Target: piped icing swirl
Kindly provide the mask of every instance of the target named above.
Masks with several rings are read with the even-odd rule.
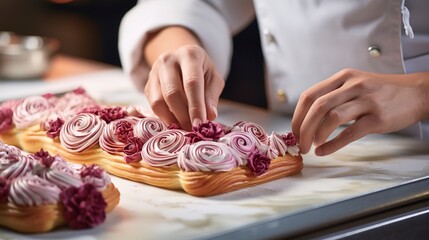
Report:
[[[152,117],[148,117],[141,119],[135,124],[134,129],[134,136],[138,137],[144,142],[145,142],[158,133],[166,130],[168,128],[167,127],[160,119]]]
[[[205,172],[214,171],[229,171],[234,168],[238,166],[244,165],[239,153],[229,147],[225,144],[220,142],[208,141],[200,141],[190,145],[185,145],[178,155],[177,163],[180,168],[185,171],[201,171]]]
[[[87,94],[83,92],[84,93],[75,92],[77,91],[73,91],[67,93],[57,101],[55,108],[56,110],[63,111],[72,111],[76,113],[80,112],[83,109],[89,106],[92,106],[97,105],[96,101]]]
[[[70,119],[69,121],[65,122],[61,129],[60,136],[61,145],[67,149],[72,152],[81,152],[86,150],[90,148],[95,145],[98,141],[101,134],[106,125],[106,123],[100,119],[100,117],[92,114],[86,113],[81,113]]]
[[[48,204],[57,204],[59,199],[59,195],[61,191],[59,187],[52,183],[35,175],[28,174],[28,175],[17,178],[11,183],[8,199],[8,201],[20,206],[38,206]]]
[[[135,122],[137,121],[136,118],[131,117],[127,117],[127,118],[116,120],[109,123],[106,126],[103,130],[101,136],[100,134],[99,143],[100,147],[105,151],[111,154],[122,154],[123,150],[127,143],[127,139],[130,137],[133,137],[133,130]]]
[[[277,150],[279,152],[280,156],[285,156],[287,152],[287,146],[283,140],[281,135],[275,132],[272,132],[268,139],[268,145],[273,148]]]
[[[175,129],[171,129],[159,133],[150,139],[144,144],[141,152],[143,161],[152,166],[157,166],[157,167],[173,165],[177,162],[177,157],[178,153],[188,142],[185,136],[186,131]]]
[[[25,99],[18,105],[16,107],[13,114],[13,122],[17,129],[23,129],[31,126],[39,122],[44,121],[52,109],[53,107],[49,101],[45,98],[41,96],[33,96]]]
[[[261,143],[266,144],[267,144],[268,136],[265,130],[259,125],[255,123],[251,122],[243,121],[238,121],[231,130],[232,132],[237,131],[242,131],[250,133],[254,135]]]
[[[35,161],[33,172],[40,177],[47,180],[52,183],[56,185],[61,189],[65,189],[71,186],[78,187],[83,183],[79,176],[77,172],[66,163],[62,158],[56,156],[52,157],[53,161],[51,165],[49,166],[44,165],[41,161]]]
[[[255,148],[259,149],[261,148],[261,144],[257,138],[252,135],[253,134],[246,132],[242,132],[234,131],[229,133],[220,139],[219,141],[224,143],[226,144],[231,148],[235,150],[239,153],[240,157],[243,161],[244,165],[247,164],[247,158],[249,153]]]
[[[10,160],[14,161],[14,163],[10,165],[1,172],[0,173],[0,177],[4,177],[10,179],[16,178],[21,176],[25,176],[28,173],[32,171],[34,163],[34,159],[32,157],[20,154],[12,154],[14,155],[10,155],[6,158],[13,158]]]

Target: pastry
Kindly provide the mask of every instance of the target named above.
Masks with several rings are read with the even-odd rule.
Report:
[[[97,165],[79,165],[67,163],[64,159],[57,155],[53,156],[42,150],[34,154],[28,154],[13,146],[6,145],[0,142],[0,226],[24,233],[37,233],[46,232],[60,226],[67,225],[74,229],[80,229],[94,227],[104,222],[106,216],[106,212],[110,212],[119,202],[119,192],[111,182],[108,174]]]
[[[148,117],[131,107],[114,107],[97,105],[93,102],[78,110],[69,108],[66,104],[58,108],[59,97],[53,105],[52,110],[42,122],[18,131],[18,147],[31,153],[43,148],[51,154],[57,154],[74,163],[85,164],[98,164],[108,172],[114,175],[134,181],[169,189],[182,190],[194,196],[208,196],[220,194],[282,178],[301,171],[303,165],[296,139],[291,132],[267,134],[261,126],[252,122],[241,121],[229,127],[213,122],[202,123],[188,132],[183,130],[177,125],[168,126],[155,117]],[[61,108],[69,111],[59,111]]]

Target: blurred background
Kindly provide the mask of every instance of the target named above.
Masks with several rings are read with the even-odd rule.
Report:
[[[119,23],[124,14],[136,4],[136,0],[0,0],[0,31],[9,31],[24,35],[35,35],[52,37],[58,39],[61,45],[59,53],[103,62],[116,65],[120,65],[117,47]]]

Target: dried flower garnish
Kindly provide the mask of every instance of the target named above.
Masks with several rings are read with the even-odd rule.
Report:
[[[177,123],[172,123],[168,125],[167,129],[181,129],[181,126]]]
[[[7,108],[5,106],[4,108],[0,108],[0,134],[9,131],[13,126],[12,115],[13,117],[13,112],[11,108]]]
[[[116,123],[115,133],[114,134],[120,142],[127,143],[127,140],[132,137],[134,136],[133,130],[134,128],[133,124],[130,122],[125,120],[121,120]]]
[[[140,138],[136,137],[132,137],[128,139],[127,144],[124,148],[124,153],[127,155],[123,157],[127,163],[136,162],[142,160],[141,151],[144,143],[143,142]]]
[[[33,157],[41,162],[43,166],[47,167],[45,168],[50,168],[51,166],[55,161],[56,160],[55,157],[52,156],[48,153],[50,152],[44,151],[42,148],[41,150],[33,154]]]
[[[58,118],[55,120],[53,120],[49,122],[49,127],[46,133],[47,136],[53,139],[59,136],[60,134],[61,129],[64,123],[64,121],[62,119]]]
[[[86,94],[86,90],[84,88],[80,87],[77,88],[72,91],[73,93],[83,95],[81,94]]]
[[[50,99],[55,97],[55,95],[51,93],[46,93],[41,96],[47,99]]]
[[[8,198],[10,186],[10,181],[4,177],[0,177],[0,204],[2,203],[6,203]]]
[[[287,132],[289,133],[286,133],[282,135],[281,136],[283,140],[287,146],[292,146],[297,145],[297,140],[295,136],[292,132]]]
[[[104,222],[106,217],[105,209],[107,205],[101,193],[91,184],[86,183],[82,185],[78,188],[73,186],[68,188],[64,190],[60,193],[60,200],[64,208],[63,215],[69,226],[74,229],[79,229],[90,228],[100,224]]]
[[[103,119],[106,123],[110,123],[112,121],[123,118],[127,116],[127,112],[121,107],[115,107],[111,108],[105,108],[99,111],[98,115],[99,115],[101,119]]]
[[[259,176],[263,174],[268,171],[271,161],[271,160],[268,156],[261,154],[257,148],[256,148],[250,152],[248,156],[248,160],[247,165],[250,170],[255,176]]]
[[[88,176],[98,178],[102,178],[103,176],[104,170],[99,166],[95,164],[91,164],[93,165],[84,165],[81,170],[80,175],[82,179]]]
[[[188,133],[185,135],[189,140],[191,144],[200,141],[204,140],[205,141],[216,141],[220,138],[224,136],[225,134],[224,130],[221,124],[215,123],[211,121],[209,121],[205,123],[202,123],[197,126],[192,127],[193,131]]]

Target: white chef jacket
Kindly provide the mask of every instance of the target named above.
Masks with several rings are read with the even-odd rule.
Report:
[[[226,78],[229,71],[232,49],[232,36],[250,23],[257,16],[265,62],[267,96],[270,110],[292,114],[300,94],[309,87],[329,77],[344,68],[352,68],[364,71],[394,74],[429,71],[429,1],[425,0],[408,1],[404,6],[404,0],[272,0],[147,0],[140,2],[124,16],[120,27],[119,44],[120,57],[124,70],[142,91],[150,69],[142,55],[142,48],[149,32],[168,26],[175,25],[185,26],[196,34],[221,74]],[[429,136],[429,125],[419,123],[406,130],[413,135]]]

